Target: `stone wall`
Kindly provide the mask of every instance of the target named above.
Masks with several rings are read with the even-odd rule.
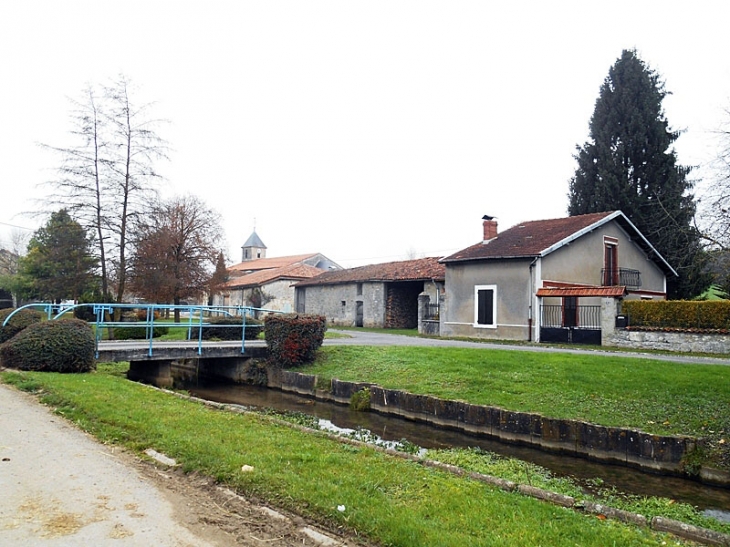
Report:
[[[617,329],[609,336],[604,336],[603,345],[637,349],[665,350],[678,352],[730,353],[730,335],[722,334],[651,331],[645,331],[622,329]]]
[[[355,383],[333,380],[329,390],[319,387],[317,377],[284,370],[280,384],[274,387],[323,400],[347,403],[352,394],[369,387],[371,410],[444,427],[564,454],[620,464],[670,474],[683,475],[683,457],[696,448],[698,440],[684,436],[662,436],[631,429],[607,427],[579,421],[550,418],[539,414],[515,412],[495,407],[442,399],[425,395],[416,395],[403,391],[386,389],[373,384]],[[706,482],[724,485],[730,484],[730,475],[703,469],[700,476]]]

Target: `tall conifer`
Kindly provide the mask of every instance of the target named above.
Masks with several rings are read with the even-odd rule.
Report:
[[[703,257],[699,233],[693,226],[696,204],[692,190],[693,184],[688,178],[691,168],[679,165],[673,145],[681,133],[670,129],[662,108],[662,101],[668,94],[658,74],[647,67],[634,50],[624,50],[621,56],[611,68],[602,85],[589,126],[590,134],[588,142],[578,148],[576,173],[570,182],[568,211],[570,215],[616,210],[622,210],[679,274],[679,278],[668,278],[668,294],[674,298],[686,298],[701,293],[708,283],[707,276],[702,273]]]

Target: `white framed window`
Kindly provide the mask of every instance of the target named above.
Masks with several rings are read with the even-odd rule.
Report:
[[[474,295],[474,327],[481,328],[497,328],[497,315],[496,311],[497,295],[497,285],[476,285]]]

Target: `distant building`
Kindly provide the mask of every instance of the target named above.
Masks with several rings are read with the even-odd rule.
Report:
[[[0,275],[8,275],[16,272],[19,256],[16,254],[4,249],[0,249]],[[14,307],[15,303],[11,293],[5,289],[0,289],[0,309]]]
[[[332,270],[342,270],[341,266],[320,253],[314,253],[270,258],[266,257],[267,248],[254,230],[242,247],[242,261],[228,268],[229,279],[219,294],[215,296],[213,301],[215,305],[248,306],[292,313],[295,309],[295,293],[294,284]]]

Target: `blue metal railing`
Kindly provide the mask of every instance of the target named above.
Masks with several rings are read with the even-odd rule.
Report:
[[[224,328],[241,328],[241,353],[245,353],[245,343],[246,319],[260,313],[283,313],[281,311],[247,306],[212,306],[190,305],[146,304],[89,303],[66,306],[43,302],[28,304],[16,309],[6,317],[2,324],[4,327],[14,315],[23,309],[40,308],[46,313],[48,320],[55,320],[72,311],[81,308],[91,308],[94,315],[96,354],[97,358],[103,330],[109,328],[134,328],[145,327],[146,336],[144,340],[148,341],[148,356],[153,356],[153,342],[155,327],[183,327],[182,323],[171,323],[155,318],[163,312],[178,312],[187,316],[187,341],[192,339],[193,329],[197,329],[197,354],[202,355],[203,329],[207,327]],[[115,310],[145,310],[146,319],[142,321],[113,321]],[[213,324],[205,321],[205,317],[215,314],[242,318],[241,325],[231,325]]]

